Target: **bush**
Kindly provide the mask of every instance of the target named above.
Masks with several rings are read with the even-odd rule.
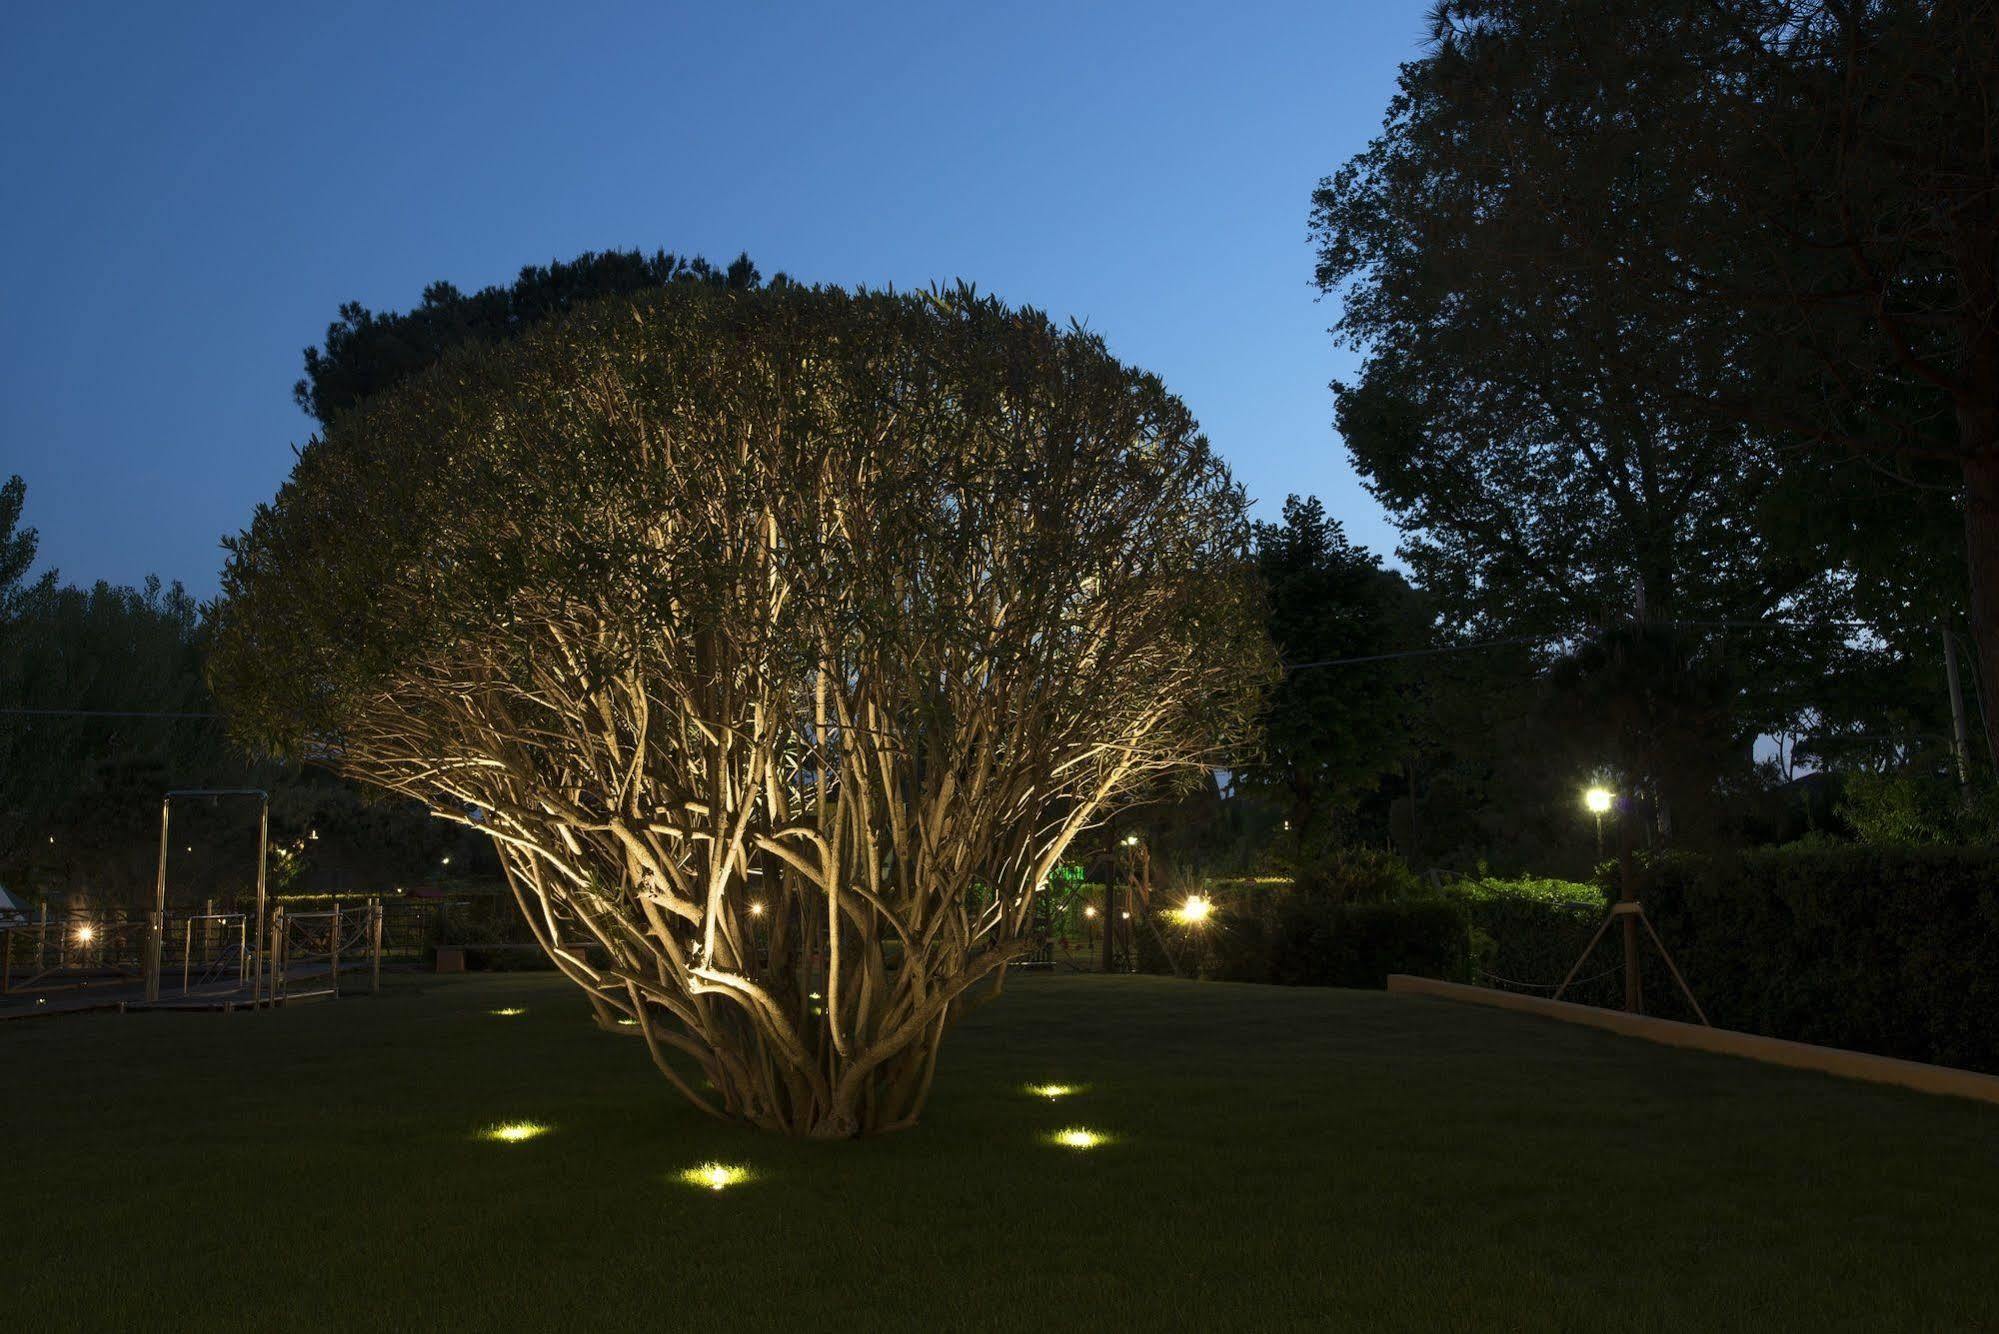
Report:
[[[1465,910],[1473,932],[1473,969],[1477,981],[1536,994],[1551,994],[1586,947],[1606,911],[1606,892],[1593,885],[1557,879],[1484,877],[1454,881],[1445,887],[1445,895]],[[1621,982],[1599,976],[1620,957],[1600,949],[1564,998],[1590,1004],[1621,1001]]]
[[[1647,911],[1716,1025],[1791,1039],[1999,1073],[1999,853],[1991,849],[1820,845],[1757,850],[1726,859],[1673,854],[1649,863],[1642,890]],[[1673,983],[1651,956],[1645,974],[1648,999],[1667,996]]]
[[[1321,883],[1247,892],[1218,900],[1216,915],[1200,928],[1179,927],[1169,918],[1158,921],[1180,968],[1227,980],[1284,984],[1381,988],[1392,971],[1456,980],[1470,979],[1470,929],[1463,908],[1439,895],[1423,894],[1388,902],[1346,902]]]
[[[1984,785],[1967,793],[1954,780],[1930,775],[1856,773],[1845,776],[1838,812],[1862,842],[1877,845],[1950,845],[1990,843],[1999,838],[1999,789]]]
[[[1405,861],[1393,854],[1362,847],[1346,847],[1310,860],[1301,866],[1295,878],[1296,889],[1305,896],[1333,903],[1384,903],[1423,897],[1425,889]]]

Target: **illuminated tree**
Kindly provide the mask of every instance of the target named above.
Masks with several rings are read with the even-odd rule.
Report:
[[[212,673],[246,738],[311,754],[370,785],[414,796],[492,838],[525,914],[557,966],[589,994],[601,1020],[634,1019],[662,1073],[701,1109],[796,1135],[843,1137],[909,1126],[925,1104],[942,1036],[971,1002],[994,991],[1032,926],[1034,894],[1076,836],[1133,786],[1225,758],[1270,670],[1246,563],[1245,501],[1179,401],[1085,334],[963,291],[925,297],[781,286],[750,292],[684,285],[596,304],[504,344],[470,349],[337,417],[231,548]]]

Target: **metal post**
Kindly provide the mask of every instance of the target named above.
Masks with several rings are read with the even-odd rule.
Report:
[[[261,942],[264,931],[266,912],[266,875],[268,839],[268,796],[260,793],[259,843],[256,882],[256,919],[253,939]],[[261,953],[255,964],[256,978],[253,982],[253,997],[260,984],[265,965]]]
[[[370,901],[370,911],[369,932],[372,969],[371,994],[379,994],[380,988],[383,925],[383,906],[378,897]]]
[[[270,914],[269,945],[266,958],[260,960],[260,966],[266,975],[266,988],[268,1004],[275,1006],[281,1001],[284,968],[282,955],[285,934],[284,913],[282,905],[278,905]]]
[[[38,938],[36,956],[36,970],[38,974],[46,971],[46,955],[48,919],[48,905],[45,899],[38,907]]]
[[[329,935],[329,979],[333,994],[337,1000],[339,994],[339,974],[342,920],[340,906],[337,898],[333,903]]]
[[[182,996],[187,996],[190,990],[193,924],[192,918],[185,920],[184,927],[183,979]]]
[[[145,975],[145,998],[148,1003],[158,1002],[159,997],[162,948],[165,923],[166,891],[171,796],[162,800],[156,883],[155,902],[149,925]]]

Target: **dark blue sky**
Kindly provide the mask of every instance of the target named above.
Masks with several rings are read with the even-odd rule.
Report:
[[[1084,320],[1186,399],[1267,515],[1292,491],[1319,493],[1356,538],[1386,552],[1394,535],[1352,476],[1333,430],[1327,380],[1351,366],[1324,333],[1336,311],[1314,300],[1305,224],[1312,185],[1375,133],[1399,62],[1417,53],[1426,2],[1168,5],[1109,5],[314,5],[17,4],[0,23],[0,264],[0,475],[24,474],[43,559],[74,581],[179,578],[202,596],[215,591],[219,545],[279,483],[308,424],[289,399],[304,344],[317,341],[341,300],[402,309],[439,277],[468,289],[509,279],[521,265],[608,247],[665,248],[725,261],[746,249],[762,268],[807,280],[912,286],[964,277],[1011,300]]]

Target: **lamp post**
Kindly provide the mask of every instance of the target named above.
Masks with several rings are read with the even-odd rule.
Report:
[[[1603,831],[1603,815],[1611,809],[1614,799],[1612,792],[1601,786],[1592,786],[1585,791],[1583,799],[1586,808],[1595,817],[1597,852],[1600,860],[1604,854]]]

